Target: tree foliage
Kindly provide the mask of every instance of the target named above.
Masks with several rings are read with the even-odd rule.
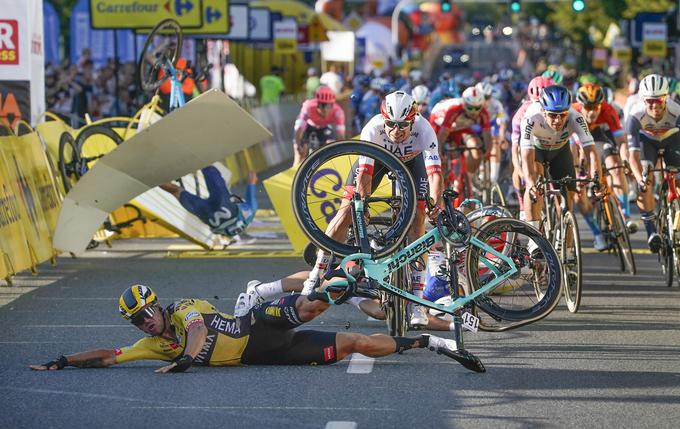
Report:
[[[625,0],[626,4],[626,8],[622,15],[626,18],[633,18],[637,13],[644,12],[667,12],[674,8],[678,3],[674,0]]]
[[[589,30],[591,26],[595,28],[604,34],[610,24],[614,19],[606,13],[603,2],[592,2],[587,2],[587,6],[585,10],[577,13],[572,8],[571,2],[556,2],[549,5],[551,11],[548,16],[548,21],[557,26],[565,36],[577,42],[581,42],[587,39],[589,34]]]

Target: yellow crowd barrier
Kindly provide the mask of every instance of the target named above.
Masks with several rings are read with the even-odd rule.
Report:
[[[36,133],[30,132],[18,137],[14,135],[0,137],[0,276],[10,281],[10,276],[18,272],[28,269],[35,271],[37,265],[56,256],[52,243],[52,237],[56,223],[60,202],[51,169],[41,143]]]

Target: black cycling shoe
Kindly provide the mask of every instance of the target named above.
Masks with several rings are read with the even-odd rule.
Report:
[[[662,240],[659,234],[658,233],[654,233],[649,236],[648,240],[648,244],[649,248],[652,253],[658,253],[661,248],[662,244]]]
[[[475,356],[471,353],[465,350],[457,350],[453,351],[446,348],[439,348],[437,351],[438,354],[442,354],[455,360],[468,369],[475,372],[482,373],[486,372],[486,370],[480,359]]]
[[[379,292],[379,288],[374,283],[374,281],[367,279],[360,279],[357,283],[354,293],[355,296],[363,297],[371,299],[377,299],[380,297]]]

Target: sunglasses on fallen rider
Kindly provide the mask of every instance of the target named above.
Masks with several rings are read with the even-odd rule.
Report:
[[[657,105],[661,106],[665,104],[666,99],[665,95],[664,97],[647,98],[643,100],[648,106],[652,106]]]
[[[384,122],[387,127],[392,129],[396,127],[397,127],[401,130],[405,129],[411,126],[412,122],[413,121],[397,121],[385,120]]]
[[[132,324],[138,327],[144,324],[147,319],[152,318],[156,311],[153,306],[148,306],[150,307],[145,308],[133,317],[131,319]]]

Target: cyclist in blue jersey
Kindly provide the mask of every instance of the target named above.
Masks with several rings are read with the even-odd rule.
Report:
[[[448,79],[442,81],[438,87],[434,89],[430,95],[429,100],[429,109],[431,112],[436,104],[445,99],[454,98],[460,97],[460,93],[458,85],[454,79]]]
[[[183,207],[198,218],[209,227],[213,233],[227,236],[231,238],[243,233],[254,217],[258,207],[256,197],[256,185],[258,180],[254,171],[249,171],[249,183],[247,187],[245,201],[238,196],[231,193],[222,175],[216,167],[212,165],[201,169],[209,194],[206,199],[187,191],[182,187],[170,182],[159,185],[160,188],[175,196]]]

